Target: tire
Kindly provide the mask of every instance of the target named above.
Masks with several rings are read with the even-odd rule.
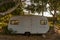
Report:
[[[23,33],[27,36],[31,36],[29,35],[32,33],[28,32]]]

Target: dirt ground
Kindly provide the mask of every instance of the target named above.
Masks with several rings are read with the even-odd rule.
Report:
[[[22,35],[1,35],[0,33],[0,40],[60,40],[60,35],[59,35],[56,33],[50,30],[46,35],[45,33],[46,37],[45,38],[40,35],[32,35],[28,36]]]
[[[51,35],[49,34],[48,33],[44,39],[41,35],[32,35],[28,36],[22,35],[0,35],[0,40],[60,40],[60,36],[55,33]]]

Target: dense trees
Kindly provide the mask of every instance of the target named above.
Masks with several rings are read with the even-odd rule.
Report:
[[[31,5],[29,5],[25,8],[27,9],[33,13],[37,12],[39,15],[42,11],[42,16],[43,14],[43,12],[46,11],[46,6],[48,1],[46,0],[31,0],[30,3],[31,1]]]
[[[49,0],[50,9],[49,7],[50,11],[50,12],[53,16],[53,22],[55,26],[57,20],[58,14],[57,16],[57,11],[59,11],[59,9],[60,5],[59,7],[60,1],[58,0]],[[54,11],[54,13],[51,12]]]
[[[15,2],[9,2],[9,3],[1,5],[0,8],[0,12],[4,12],[13,7],[14,5],[15,7]]]
[[[31,11],[33,13],[37,12],[39,14],[42,13],[42,16],[44,12],[47,11],[47,7],[46,6],[47,4],[49,4],[49,10],[50,12],[54,16],[56,14],[56,11],[60,10],[59,8],[60,8],[59,4],[60,4],[60,1],[59,0],[30,0],[31,5],[27,5],[27,7],[25,7],[25,9]],[[0,8],[0,12],[4,11],[3,12],[9,9],[9,7],[13,7],[15,4],[14,2],[9,4],[5,4],[1,6],[1,8]],[[22,0],[18,0],[20,2],[20,5],[21,6],[20,9],[23,8],[24,5],[22,6],[23,3]],[[23,0],[23,1],[26,1],[26,0]],[[54,11],[54,13],[51,12]],[[21,9],[24,10],[24,9]],[[13,4],[11,5],[11,4]],[[4,6],[4,5],[6,5]],[[6,6],[7,5],[7,6]],[[6,7],[7,7],[7,8]]]
[[[0,3],[1,4],[0,7],[0,14],[3,14],[1,15],[5,14],[4,15],[10,13],[12,12],[10,11],[12,11],[16,10],[14,9],[17,8],[20,3],[16,0],[15,1],[13,0],[8,0],[10,1],[6,0],[2,0],[4,1]],[[7,3],[4,3],[5,2]]]
[[[31,5],[27,5],[25,8],[25,5],[27,4],[24,3],[22,3],[27,1],[25,0],[21,1],[23,0],[18,0],[18,1],[6,4],[2,5],[0,8],[0,12],[3,12],[9,9],[10,8],[11,8],[17,4],[14,4],[20,2],[19,6],[10,14],[17,15],[19,15],[24,14],[23,10],[25,9],[29,11],[28,13],[30,14],[30,12],[33,13],[37,12],[39,15],[41,12],[43,17],[44,12],[47,12],[47,8],[52,16],[53,14],[54,22],[57,18],[57,11],[59,11],[60,13],[60,1],[58,0],[30,0]],[[49,7],[46,7],[48,3]],[[54,13],[51,12],[54,11]],[[24,4],[25,4],[24,6],[23,4]]]

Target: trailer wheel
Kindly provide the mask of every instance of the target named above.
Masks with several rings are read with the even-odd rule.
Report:
[[[27,36],[31,36],[29,35],[32,33],[28,32],[23,33]]]

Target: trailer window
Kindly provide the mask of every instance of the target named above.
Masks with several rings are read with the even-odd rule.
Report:
[[[14,25],[18,25],[19,24],[19,20],[12,20],[11,19],[10,24]]]
[[[45,20],[40,20],[40,24],[42,25],[46,25],[47,23],[47,21]]]

